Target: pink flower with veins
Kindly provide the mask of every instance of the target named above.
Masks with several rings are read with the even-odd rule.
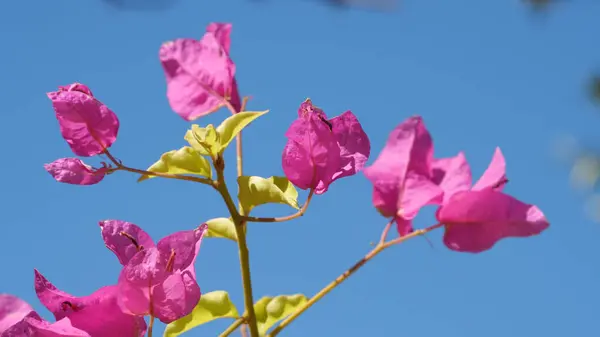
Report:
[[[298,111],[299,118],[294,121],[285,134],[288,139],[282,155],[282,164],[284,172],[290,182],[299,188],[304,189],[314,188],[316,194],[321,194],[326,192],[330,184],[340,178],[354,175],[363,168],[370,154],[370,142],[356,117],[351,111],[347,111],[340,115],[328,120],[322,109],[316,108],[308,98],[300,107]]]
[[[99,289],[89,296],[77,297],[59,290],[35,269],[35,291],[40,301],[55,317],[58,322],[67,318],[72,326],[88,333],[94,337],[112,337],[116,335],[122,336],[143,337],[146,331],[146,324],[143,318],[122,312],[118,303],[118,286],[107,286]]]
[[[162,239],[155,245],[148,234],[134,224],[118,220],[104,220],[100,224],[103,239],[108,249],[112,250],[124,267],[119,277],[118,285],[119,293],[119,303],[123,311],[139,316],[152,315],[165,323],[169,323],[189,314],[197,304],[201,296],[201,292],[196,280],[194,263],[200,248],[202,238],[207,228],[204,224],[194,230],[176,232]]]
[[[499,148],[497,148],[489,167],[475,185],[471,188],[471,170],[462,151],[455,157],[436,160],[433,165],[436,179],[444,191],[444,201],[436,214],[437,220],[445,226],[444,243],[449,249],[462,252],[478,253],[492,248],[499,240],[509,237],[527,237],[539,234],[549,227],[549,223],[539,208],[522,202],[502,192],[503,187],[507,182],[505,171],[505,160]]]
[[[105,176],[108,171],[108,167],[104,166],[97,169],[87,165],[77,158],[61,158],[49,164],[44,164],[44,168],[53,176],[56,181],[64,183],[79,185],[91,185],[99,183]]]
[[[398,231],[401,237],[413,231],[412,220],[423,206],[431,204],[440,204],[443,197],[443,191],[434,180],[433,169],[433,144],[432,139],[423,122],[422,118],[417,115],[408,119],[396,127],[389,136],[384,148],[373,164],[362,171],[373,185],[373,202],[378,211],[385,217],[393,218],[396,222]]]
[[[207,26],[207,31],[200,40],[185,38],[164,43],[160,49],[159,55],[167,81],[167,97],[172,109],[185,120],[190,121],[217,111],[225,104],[224,99],[229,100],[237,111],[241,105],[235,77],[235,65],[229,56],[231,24],[212,23]]]
[[[35,281],[36,291],[41,301],[56,317],[57,321],[52,323],[42,319],[27,303],[12,295],[0,294],[0,337],[20,337],[25,336],[48,337],[112,337],[116,336],[131,337],[143,337],[147,328],[143,318],[124,314],[116,304],[115,287],[104,287],[90,296],[78,298],[60,291],[46,280],[39,272],[35,271]]]
[[[46,94],[51,99],[59,124],[61,133],[63,137],[77,156],[86,157],[94,156],[102,153],[113,144],[116,139],[119,128],[119,120],[112,110],[94,97],[90,89],[84,85],[79,83],[75,83],[68,86],[60,86],[58,91]]]
[[[119,124],[117,116],[101,102],[96,99],[88,87],[79,83],[75,83],[68,86],[60,86],[58,91],[46,94],[51,100],[60,126],[61,134],[76,155],[84,157],[88,157],[101,154],[113,144],[118,134]],[[45,164],[44,168],[59,182],[78,185],[92,185],[101,181],[108,172],[108,165],[103,162],[101,168],[95,169],[76,158],[61,158],[49,164]]]

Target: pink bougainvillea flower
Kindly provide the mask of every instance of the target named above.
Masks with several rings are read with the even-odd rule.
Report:
[[[216,111],[222,107],[225,99],[229,100],[237,110],[241,104],[235,81],[235,65],[229,56],[231,24],[211,23],[203,37],[199,40],[185,38],[164,43],[160,49],[159,56],[165,73],[167,84],[167,97],[172,109],[183,118],[188,121],[193,120]]]
[[[193,230],[177,232],[161,239],[155,246],[147,233],[134,224],[118,220],[107,220],[100,222],[103,239],[107,247],[114,252],[124,267],[119,277],[118,285],[119,289],[119,303],[124,311],[139,316],[152,315],[165,323],[169,323],[189,314],[199,301],[201,294],[196,278],[194,264],[195,260],[200,248],[202,238],[207,228],[205,224]]]
[[[86,157],[97,155],[102,153],[113,144],[116,139],[119,127],[119,121],[116,115],[105,105],[94,97],[92,93],[88,87],[79,83],[75,83],[68,86],[60,86],[58,91],[46,94],[52,102],[60,127],[61,134],[76,155]]]
[[[101,288],[88,296],[77,297],[59,290],[45,278],[42,274],[35,270],[35,291],[40,301],[55,317],[57,321],[67,318],[72,326],[88,333],[94,337],[106,337],[121,336],[144,337],[146,330],[146,324],[143,318],[125,313],[121,310],[118,301],[118,286],[108,286]]]
[[[437,180],[444,191],[444,201],[436,214],[437,220],[445,226],[444,243],[451,250],[476,253],[490,249],[501,239],[509,237],[526,237],[539,234],[549,227],[549,223],[539,208],[522,202],[502,192],[503,188],[507,181],[505,173],[505,161],[500,149],[496,149],[492,162],[477,183],[471,188],[471,171],[463,153],[459,153],[456,157],[437,160],[433,165]]]
[[[408,119],[395,128],[390,135],[383,150],[372,165],[364,169],[364,173],[373,185],[373,204],[381,214],[386,217],[394,218],[400,235],[406,235],[412,231],[412,220],[423,206],[430,204],[437,204],[441,202],[443,197],[443,190],[435,183],[433,173],[433,144],[432,139],[423,122],[421,117],[415,116]]]
[[[29,304],[17,297],[12,295],[6,294],[0,294],[0,334],[23,319],[31,313],[33,312],[33,308]]]
[[[92,185],[98,183],[104,178],[108,171],[108,167],[104,166],[97,169],[83,163],[80,159],[74,158],[61,158],[49,164],[45,164],[44,168],[59,182],[78,185]]]
[[[91,337],[89,333],[72,326],[68,318],[62,319],[55,323],[51,323],[44,320],[34,311],[29,304],[14,296],[6,294],[0,294],[0,337],[23,337],[27,336],[46,337]]]
[[[293,184],[302,189],[314,189],[316,194],[325,193],[332,182],[340,178],[354,175],[363,168],[370,154],[370,143],[368,138],[355,115],[350,110],[329,120],[322,110],[314,106],[308,98],[300,107],[298,111],[299,117],[292,124],[286,132],[287,142],[282,155],[282,164],[285,175]]]

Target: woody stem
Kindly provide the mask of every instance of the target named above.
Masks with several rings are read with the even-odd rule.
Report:
[[[281,322],[267,337],[274,337],[318,301],[347,279],[381,252],[393,245],[398,244],[415,237],[423,235],[443,225],[437,224],[421,230],[417,230],[409,234],[387,242],[381,242],[375,246],[375,248],[368,253],[361,259],[326,286],[293,313]],[[388,225],[384,231],[389,230]]]
[[[203,184],[213,186],[214,182],[208,178],[204,178],[192,176],[188,176],[173,174],[157,172],[148,171],[129,167],[124,165],[118,160],[107,150],[105,150],[104,153],[111,161],[116,166],[116,170],[120,170],[138,174],[145,176],[159,177],[169,179],[184,180]]]
[[[152,337],[153,333],[153,329],[154,321],[155,319],[153,315],[150,315],[150,317],[149,322],[147,335],[148,337]]]

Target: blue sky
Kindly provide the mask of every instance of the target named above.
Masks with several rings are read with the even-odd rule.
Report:
[[[510,183],[506,190],[524,201],[539,205],[551,222],[551,228],[537,238],[505,240],[489,252],[473,255],[450,252],[441,244],[441,232],[430,234],[433,250],[422,237],[386,251],[295,322],[282,336],[448,336],[457,337],[594,336],[600,331],[596,320],[600,309],[600,226],[587,219],[583,209],[584,198],[569,187],[567,167],[556,160],[552,150],[558,137],[570,132],[589,142],[598,140],[599,111],[588,101],[583,85],[591,71],[600,68],[600,46],[598,42],[600,3],[582,0],[559,5],[546,16],[535,17],[518,1],[404,1],[396,13],[382,14],[351,10],[338,12],[309,1],[271,1],[259,5],[248,1],[182,1],[166,12],[118,12],[97,1],[7,1],[0,13],[2,115],[0,183],[2,191],[0,246],[1,266],[0,291],[18,295],[33,304],[47,318],[33,291],[33,268],[37,268],[61,289],[81,296],[116,281],[120,266],[101,241],[97,221],[109,218],[131,221],[145,228],[156,239],[174,231],[192,228],[205,220],[225,215],[225,208],[215,193],[200,185],[155,179],[139,184],[133,174],[114,174],[97,186],[81,187],[56,183],[43,169],[43,164],[72,154],[61,136],[46,92],[77,80],[90,86],[96,95],[117,113],[121,122],[120,136],[111,151],[131,167],[146,168],[164,152],[184,146],[183,136],[188,124],[170,110],[165,94],[165,81],[157,55],[161,42],[180,37],[200,37],[211,20],[233,22],[232,50],[242,94],[254,96],[249,108],[272,111],[245,132],[245,168],[247,175],[282,175],[280,159],[286,126],[295,118],[298,105],[308,96],[331,116],[351,108],[372,140],[372,163],[393,127],[412,114],[421,114],[434,138],[437,156],[450,156],[464,149],[476,176],[487,166],[496,146],[501,147],[507,159]],[[313,294],[370,250],[369,242],[377,240],[385,222],[371,206],[371,186],[362,174],[335,182],[327,194],[316,197],[305,218],[282,224],[253,224],[248,231],[255,296],[297,293]],[[241,309],[243,301],[236,246],[228,240],[205,240],[196,270],[203,291],[227,290]],[[224,320],[203,326],[188,336],[215,336],[230,323]],[[291,213],[284,207],[257,208],[256,215]],[[430,208],[417,219],[417,227],[434,222]],[[198,121],[215,124],[228,115],[225,111]],[[233,151],[229,151],[228,175],[235,176]]]

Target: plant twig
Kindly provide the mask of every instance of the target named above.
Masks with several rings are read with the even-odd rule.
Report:
[[[226,337],[230,335],[232,333],[239,327],[244,324],[246,318],[245,317],[241,317],[237,319],[228,327],[228,328],[219,335],[219,337]]]
[[[150,315],[148,328],[147,332],[147,336],[150,337],[152,337],[153,333],[153,327],[155,318],[154,315]]]
[[[384,229],[381,236],[379,243],[379,245],[380,245],[384,244],[390,229],[394,222],[394,221],[393,217],[388,223]]]
[[[113,163],[117,167],[113,170],[117,171],[119,170],[126,171],[142,175],[146,175],[170,179],[182,180],[194,182],[212,186],[215,184],[211,179],[199,177],[182,175],[165,173],[155,172],[132,168],[127,166],[123,165],[121,161],[117,160],[108,150],[105,150],[104,153]]]
[[[249,222],[283,222],[295,219],[300,217],[304,215],[307,210],[311,200],[314,194],[314,189],[311,189],[307,198],[306,202],[300,210],[294,214],[288,216],[278,217],[262,217],[242,216],[243,220]]]
[[[343,273],[325,287],[289,316],[280,323],[267,337],[274,337],[303,313],[318,301],[351,276],[369,261],[371,260],[381,252],[393,245],[398,244],[412,238],[423,235],[433,230],[442,226],[442,224],[437,224],[411,233],[393,240],[376,245],[376,247]]]

